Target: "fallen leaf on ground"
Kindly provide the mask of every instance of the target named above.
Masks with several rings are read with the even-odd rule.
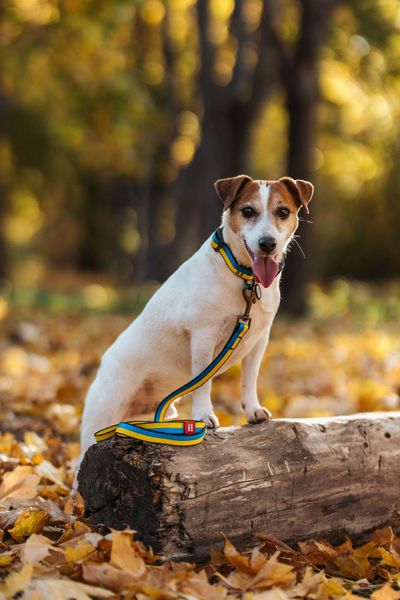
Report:
[[[90,586],[86,584],[70,580],[50,578],[41,578],[34,580],[30,583],[22,596],[23,600],[85,600],[109,598],[114,595],[113,592],[97,587]]]
[[[400,600],[400,591],[395,591],[389,583],[386,583],[385,585],[371,595],[371,600]]]
[[[82,566],[82,572],[84,581],[90,584],[102,586],[115,591],[119,591],[129,587],[138,580],[131,572],[124,569],[117,568],[107,563],[103,563],[85,562]]]
[[[18,466],[12,471],[4,474],[0,489],[0,503],[11,498],[16,501],[21,500],[28,500],[34,498],[37,493],[37,488],[41,478],[42,477],[34,472],[34,467],[25,465],[27,466]]]
[[[126,570],[133,574],[138,579],[146,573],[146,566],[143,559],[132,546],[131,540],[134,532],[129,530],[125,531],[114,531],[112,533],[112,544],[110,562],[113,566]]]
[[[40,532],[48,521],[49,519],[48,515],[44,511],[36,509],[28,509],[18,516],[14,524],[13,528],[9,529],[8,532],[17,542],[21,542],[34,533]]]
[[[53,546],[54,543],[45,536],[36,534],[32,534],[25,543],[22,548],[21,559],[24,564],[36,564],[48,557],[51,550],[55,552],[63,553],[62,549]]]

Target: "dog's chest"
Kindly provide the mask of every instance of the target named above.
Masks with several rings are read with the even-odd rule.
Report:
[[[278,301],[272,302],[272,298],[262,298],[252,305],[250,317],[251,317],[251,324],[248,331],[233,354],[229,362],[236,362],[250,352],[257,342],[265,337],[269,332],[277,309]],[[243,313],[244,307],[244,303],[238,310],[236,315],[229,314],[221,319],[215,349],[215,356],[219,353],[223,347],[232,331],[238,316]]]

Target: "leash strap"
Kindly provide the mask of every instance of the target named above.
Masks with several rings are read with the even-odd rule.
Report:
[[[169,406],[177,399],[199,388],[211,378],[223,365],[227,361],[249,329],[250,318],[239,319],[230,337],[222,350],[214,360],[197,376],[181,387],[177,389],[162,400],[156,411],[154,421],[128,421],[119,423],[100,430],[95,433],[96,442],[100,442],[114,436],[121,437],[129,437],[155,443],[189,446],[199,444],[206,434],[206,425],[203,421],[185,420],[174,420],[164,421]]]
[[[213,377],[230,357],[250,328],[251,320],[249,316],[252,305],[258,297],[259,286],[255,283],[252,271],[238,263],[227,245],[223,240],[221,231],[217,230],[210,240],[212,247],[221,254],[225,262],[233,273],[245,280],[243,295],[246,301],[246,307],[244,313],[238,317],[235,327],[224,347],[212,362],[198,375],[184,385],[175,390],[161,401],[156,410],[154,421],[126,421],[101,429],[95,433],[96,442],[100,442],[113,437],[128,437],[154,443],[184,446],[196,445],[202,441],[206,433],[206,425],[203,421],[187,420],[165,420],[168,408],[175,400],[196,390]]]

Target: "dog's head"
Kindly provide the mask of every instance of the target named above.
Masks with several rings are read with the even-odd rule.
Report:
[[[225,239],[238,259],[245,264],[251,263],[254,274],[264,287],[269,287],[279,271],[279,264],[283,259],[288,245],[298,225],[298,211],[302,208],[308,213],[308,204],[313,194],[314,187],[310,182],[283,177],[276,181],[254,180],[245,174],[234,177],[216,180],[215,187],[224,207],[223,220]]]

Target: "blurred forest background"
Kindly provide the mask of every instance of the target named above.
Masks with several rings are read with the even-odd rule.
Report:
[[[311,208],[313,224],[302,223],[300,241],[308,260],[294,246],[285,277],[285,307],[298,312],[304,305],[305,281],[326,281],[335,276],[372,280],[397,277],[400,266],[399,228],[400,224],[400,5],[398,0],[167,0],[11,0],[0,7],[0,270],[3,297],[18,293],[19,286],[36,290],[70,281],[74,273],[94,273],[89,293],[95,306],[106,302],[106,293],[96,286],[99,281],[111,281],[119,285],[164,280],[217,226],[221,209],[212,184],[217,178],[247,172],[257,178],[276,178],[284,174],[313,181],[317,192]]]

